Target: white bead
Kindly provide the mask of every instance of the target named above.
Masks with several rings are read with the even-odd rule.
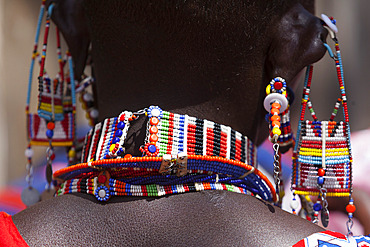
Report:
[[[322,19],[333,32],[338,33],[338,29],[336,25],[332,23],[328,16],[324,15],[326,14],[321,14]]]
[[[292,200],[290,204],[290,207],[293,209],[297,209],[299,206],[299,202],[296,200]]]
[[[25,156],[28,158],[32,158],[34,153],[34,152],[31,148],[27,148],[25,151]]]
[[[160,110],[156,108],[152,109],[151,113],[153,117],[159,117],[160,115]]]
[[[97,118],[99,114],[98,110],[94,109],[93,108],[90,112],[90,116],[93,118]]]
[[[106,195],[106,191],[104,189],[100,189],[102,190],[99,190],[98,194],[100,198],[105,198]]]
[[[85,93],[83,96],[84,101],[86,102],[93,101],[93,97],[92,94],[88,93]]]
[[[288,105],[288,101],[286,97],[284,95],[277,93],[271,93],[265,97],[264,103],[264,107],[268,113],[269,111],[270,113],[271,104],[275,102],[276,101],[278,101],[281,106],[280,111],[280,112],[284,112],[286,109]]]

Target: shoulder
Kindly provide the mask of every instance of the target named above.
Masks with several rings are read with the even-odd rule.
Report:
[[[94,198],[84,196],[66,195],[42,202],[21,212],[12,218],[25,240],[32,246],[36,246],[46,242],[52,245],[74,245],[78,243],[90,243],[96,246],[103,245],[116,245],[135,246],[139,245],[164,246],[223,246],[227,245],[260,246],[290,246],[307,236],[322,229],[298,217],[289,214],[261,200],[248,196],[225,191],[206,191],[208,192],[189,193],[153,199],[149,198],[141,198],[137,200],[129,198],[124,201],[115,198],[109,203],[103,204],[95,202]]]

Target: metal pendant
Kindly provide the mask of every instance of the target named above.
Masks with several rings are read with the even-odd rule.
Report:
[[[328,226],[329,222],[329,210],[327,208],[323,208],[321,211],[321,219],[322,225],[326,228]]]

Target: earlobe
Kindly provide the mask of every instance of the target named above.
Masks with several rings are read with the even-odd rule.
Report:
[[[51,18],[55,24],[56,24],[63,35],[73,59],[75,75],[76,79],[80,79],[83,73],[85,66],[88,54],[88,50],[90,43],[90,39],[87,25],[84,12],[83,1],[81,0],[46,0],[46,7],[50,6],[50,3],[54,5],[52,13]]]
[[[285,78],[289,83],[304,68],[308,65],[320,60],[324,55],[326,51],[324,44],[328,32],[323,26],[321,20],[310,13],[300,4],[296,4],[274,24],[274,29],[271,33],[271,44],[266,58],[265,67],[269,78],[280,76]]]

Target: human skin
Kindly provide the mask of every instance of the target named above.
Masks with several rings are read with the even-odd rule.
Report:
[[[75,62],[76,77],[82,74],[87,54],[87,44],[92,43],[92,56],[96,81],[97,104],[100,120],[117,115],[125,109],[135,111],[151,105],[158,105],[165,110],[206,119],[228,125],[246,135],[258,145],[266,137],[268,129],[264,121],[265,111],[262,106],[265,86],[273,77],[282,76],[292,87],[294,78],[304,67],[320,59],[325,53],[323,42],[327,34],[320,21],[296,1],[244,1],[240,0],[226,1],[100,1],[94,0],[80,1],[55,1],[52,19],[60,28],[69,46]],[[41,202],[15,215],[13,219],[21,234],[31,246],[81,245],[158,246],[290,246],[308,235],[323,229],[254,197],[223,191],[208,191],[169,196],[160,198],[114,197],[107,203],[98,203],[93,196],[81,194],[66,195]],[[130,127],[126,148],[127,152],[137,156],[145,134],[145,123],[140,119]],[[305,2],[312,10],[312,4]]]

